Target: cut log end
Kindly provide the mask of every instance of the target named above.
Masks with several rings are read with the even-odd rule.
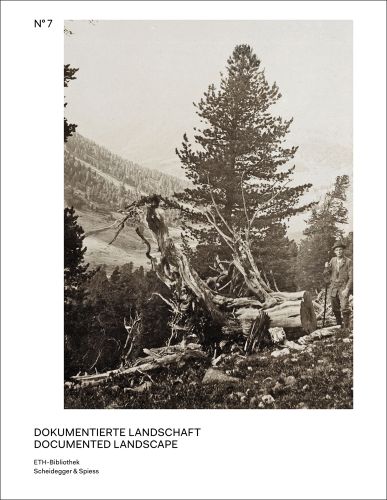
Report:
[[[270,327],[295,328],[301,328],[307,335],[317,329],[317,322],[311,297],[309,292],[281,293],[282,302],[271,308],[265,309],[265,313],[270,317]],[[259,314],[259,309],[249,307],[240,309],[235,313],[241,324],[244,334],[247,335],[252,322],[256,319]]]
[[[302,329],[309,334],[317,329],[317,320],[311,296],[309,292],[304,292],[303,298],[301,301],[301,309],[300,313],[301,325]]]
[[[286,293],[282,293],[283,303],[266,310],[271,319],[271,326],[275,327],[292,328],[301,328],[304,332],[309,334],[317,329],[317,321],[310,292],[304,291],[302,292]]]

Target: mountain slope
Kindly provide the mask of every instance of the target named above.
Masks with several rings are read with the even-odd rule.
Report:
[[[65,201],[76,208],[83,208],[118,209],[142,195],[156,193],[166,196],[170,196],[175,192],[181,191],[189,185],[185,181],[153,169],[144,168],[115,154],[78,134],[76,134],[66,143],[64,161]]]
[[[157,193],[167,197],[187,187],[188,183],[182,180],[155,170],[144,168],[128,160],[124,159],[76,133],[66,144],[64,155],[64,169],[65,205],[74,207],[79,217],[79,221],[85,232],[109,225],[122,216],[117,210],[145,194]],[[113,245],[108,245],[114,234],[113,230],[87,237],[84,242],[87,248],[85,259],[91,266],[106,265],[109,274],[117,266],[131,261],[137,266],[150,264],[145,255],[144,244],[135,232],[135,228],[127,225]],[[176,215],[172,210],[165,216],[176,237],[180,231],[173,229],[173,222]]]

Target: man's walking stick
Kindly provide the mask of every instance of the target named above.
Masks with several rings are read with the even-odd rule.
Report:
[[[326,262],[325,265],[324,275],[325,289],[324,307],[323,314],[323,321],[322,326],[324,329],[325,325],[326,312],[327,300],[327,294],[329,281],[330,281],[326,273],[328,270],[328,262]]]

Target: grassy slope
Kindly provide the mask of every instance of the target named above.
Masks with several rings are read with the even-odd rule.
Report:
[[[93,268],[101,265],[105,265],[109,275],[116,267],[132,261],[136,267],[143,266],[146,270],[150,270],[150,263],[145,255],[146,247],[142,241],[135,232],[135,227],[126,226],[112,245],[108,245],[115,233],[114,229],[85,238],[84,244],[87,248],[85,255],[85,260]],[[109,212],[103,213],[90,210],[82,210],[76,209],[76,212],[79,217],[79,222],[85,232],[110,225],[117,219],[121,218],[122,214],[116,213],[110,214]],[[178,241],[180,238],[178,229],[172,228],[170,231],[174,239]],[[154,253],[157,249],[155,242],[152,246]],[[150,235],[149,240],[153,241]]]
[[[117,267],[129,262],[133,262],[135,267],[144,266],[146,270],[150,269],[149,261],[145,255],[145,245],[135,232],[135,227],[126,226],[117,239],[112,245],[108,245],[114,234],[114,229],[86,238],[84,243],[87,247],[87,251],[85,255],[85,261],[90,264],[91,268],[101,265],[105,265],[109,274]],[[108,208],[101,210],[80,209],[75,205],[77,215],[79,215],[79,222],[85,232],[109,225],[113,223],[115,219],[121,218],[122,214],[114,213]],[[133,196],[139,194],[146,195],[145,191],[137,192],[135,188],[127,183],[123,183],[115,177],[103,171],[89,163],[82,158],[76,157],[81,167],[88,168],[104,179],[108,184],[112,184],[119,188],[122,184]],[[178,242],[180,239],[180,229],[171,228],[171,234]],[[76,193],[79,199],[85,200],[85,193],[76,188]],[[179,182],[182,188],[189,183],[180,179]],[[93,143],[94,142],[82,137],[82,140]],[[65,201],[65,206],[69,206],[72,204]],[[76,136],[69,141],[76,141]],[[105,208],[99,204],[100,208]]]
[[[303,352],[292,351],[290,355],[280,358],[272,358],[271,351],[266,350],[248,357],[233,354],[227,355],[221,370],[239,379],[238,383],[231,386],[219,385],[203,385],[201,381],[210,361],[200,362],[177,368],[164,370],[152,375],[153,382],[148,390],[141,393],[133,392],[130,388],[150,379],[141,375],[129,380],[122,378],[97,387],[75,388],[65,388],[65,408],[166,408],[199,409],[236,408],[240,409],[257,408],[320,408],[352,408],[353,403],[352,382],[352,367],[353,347],[352,336],[340,329],[334,337],[316,341]],[[265,395],[271,395],[275,401],[264,403],[261,398]],[[294,376],[293,385],[285,385],[285,379],[290,376]]]
[[[134,228],[126,226],[112,245],[108,245],[115,233],[114,229],[85,238],[84,244],[87,248],[85,259],[93,268],[99,265],[106,265],[109,274],[118,265],[120,266],[131,261],[137,266],[148,266],[148,261],[145,255],[144,245],[136,233]],[[113,214],[97,212],[90,210],[76,210],[79,217],[79,222],[85,232],[110,225],[117,219],[122,218],[121,214]]]

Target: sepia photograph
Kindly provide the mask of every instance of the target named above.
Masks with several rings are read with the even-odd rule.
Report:
[[[64,22],[64,409],[353,409],[353,251],[352,166],[353,142],[352,21],[177,21],[71,20]]]
[[[386,499],[386,493],[386,166],[386,1],[300,1],[76,1],[1,1],[1,249],[2,255],[1,380],[1,498],[14,499],[206,499],[323,499]]]

